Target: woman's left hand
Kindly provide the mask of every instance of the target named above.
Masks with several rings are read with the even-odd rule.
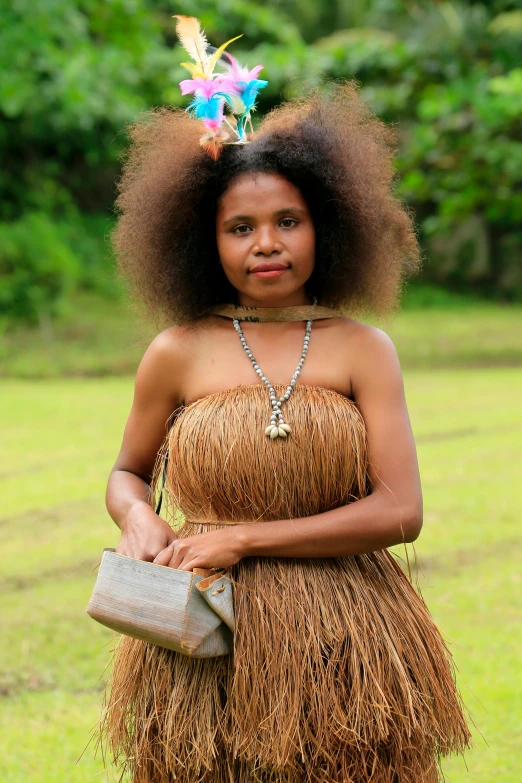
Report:
[[[221,529],[183,538],[177,538],[167,547],[158,553],[153,562],[162,565],[182,570],[191,571],[195,568],[224,568],[236,564],[244,555],[242,529],[237,524],[229,528]]]

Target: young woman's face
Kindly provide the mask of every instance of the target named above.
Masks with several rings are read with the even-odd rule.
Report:
[[[247,173],[237,177],[219,201],[216,220],[216,235],[221,264],[228,279],[239,292],[239,302],[244,305],[279,306],[309,303],[304,287],[314,268],[315,250],[315,231],[309,208],[299,189],[279,174]]]

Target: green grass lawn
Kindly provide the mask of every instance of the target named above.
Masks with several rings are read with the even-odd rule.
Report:
[[[114,780],[89,747],[76,767],[75,763],[86,745],[100,707],[104,669],[108,661],[112,635],[84,614],[102,548],[117,543],[117,530],[104,509],[104,493],[107,476],[115,458],[132,397],[132,379],[111,377],[44,380],[3,380],[0,395],[0,425],[5,443],[0,471],[2,505],[0,515],[2,614],[2,642],[0,649],[0,783],[79,783]],[[408,399],[419,452],[425,496],[425,525],[416,545],[422,590],[434,617],[451,644],[459,669],[459,685],[482,736],[476,732],[476,748],[467,755],[468,772],[462,758],[451,759],[445,766],[450,783],[516,783],[522,766],[522,666],[522,576],[520,566],[522,486],[520,479],[522,416],[520,401],[522,369],[497,367],[488,369],[409,371],[405,374]]]

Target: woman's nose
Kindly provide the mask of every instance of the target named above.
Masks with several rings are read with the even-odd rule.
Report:
[[[274,227],[264,227],[257,230],[252,252],[256,254],[260,253],[264,255],[282,252],[282,245],[279,239],[277,231]]]

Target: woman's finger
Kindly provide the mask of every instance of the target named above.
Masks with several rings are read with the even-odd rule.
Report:
[[[157,556],[154,558],[153,563],[162,565],[167,566],[172,556],[173,541],[169,546],[159,552]]]
[[[173,549],[175,550],[171,551],[171,556],[168,565],[169,567],[179,569],[184,558],[183,553],[176,548]]]
[[[198,558],[196,558],[183,563],[179,566],[180,570],[188,571],[192,572],[194,568],[198,567],[202,567]]]

